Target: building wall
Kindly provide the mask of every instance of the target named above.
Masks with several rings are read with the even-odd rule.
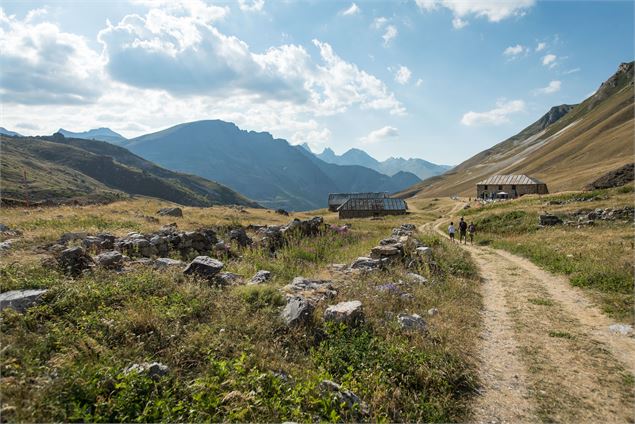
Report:
[[[406,210],[352,210],[339,210],[339,218],[361,218],[377,216],[396,215],[403,215],[407,213]]]
[[[508,193],[510,198],[517,197],[527,194],[548,194],[548,190],[546,184],[527,184],[523,185],[515,185],[515,190],[512,185],[477,185],[477,197],[482,198],[485,192],[485,198],[489,198],[490,196],[502,191]]]

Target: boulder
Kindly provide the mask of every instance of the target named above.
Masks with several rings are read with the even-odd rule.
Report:
[[[90,268],[94,263],[91,257],[87,254],[82,247],[72,247],[64,250],[60,253],[57,259],[59,267],[65,272],[71,275],[76,276],[80,274],[85,270]]]
[[[269,280],[270,280],[271,276],[271,272],[266,270],[260,270],[250,279],[250,284],[260,284],[264,283]]]
[[[208,278],[212,278],[218,274],[223,269],[224,265],[223,263],[217,260],[207,256],[198,256],[193,260],[189,263],[183,272],[187,275],[196,275],[202,277]]]
[[[181,267],[183,265],[183,261],[177,260],[170,258],[159,258],[154,261],[154,264],[155,268],[160,269],[164,269],[177,267]]]
[[[407,315],[409,314],[399,314],[398,319],[399,324],[401,328],[407,330],[426,331],[427,325],[425,321],[422,317],[417,314]]]
[[[407,273],[405,277],[408,281],[408,282],[416,284],[426,284],[428,283],[428,279],[418,274],[410,272],[411,273]]]
[[[95,257],[95,260],[97,264],[105,268],[116,269],[120,268],[123,262],[123,256],[120,252],[116,251],[109,251],[100,254]]]
[[[295,277],[290,284],[284,287],[285,291],[294,295],[301,295],[311,297],[325,297],[329,298],[336,295],[336,291],[334,290],[332,281],[328,280],[313,280],[302,277]]]
[[[390,237],[392,238],[388,238],[380,240],[379,245],[385,246],[383,245],[393,245],[399,243],[400,241],[399,239],[395,237]]]
[[[229,239],[237,242],[240,247],[246,247],[252,244],[252,240],[247,234],[244,228],[240,228],[234,229],[229,232]]]
[[[552,226],[562,224],[563,222],[558,216],[550,214],[544,214],[539,216],[539,221],[540,225],[545,226]]]
[[[164,216],[183,217],[183,213],[181,208],[175,207],[170,207],[166,208],[163,208],[158,211],[157,212],[158,215]]]
[[[359,398],[356,394],[349,390],[343,388],[338,384],[330,380],[323,380],[319,385],[319,387],[323,392],[328,393],[332,396],[335,404],[339,405],[343,405],[349,410],[360,416],[368,416],[370,412],[368,405]]]
[[[305,324],[310,323],[314,309],[313,304],[307,299],[301,296],[293,296],[288,299],[286,305],[281,314],[281,316],[285,323],[290,326],[301,324]]]
[[[165,365],[158,362],[154,362],[150,363],[146,362],[139,364],[134,364],[130,366],[124,370],[124,374],[145,374],[151,378],[156,380],[165,375],[169,372],[169,367]]]
[[[381,245],[373,247],[371,251],[371,258],[376,259],[386,258],[403,255],[403,246],[400,244],[395,244],[391,245]]]
[[[384,263],[384,261],[367,257],[359,257],[353,261],[350,267],[352,269],[364,269],[362,270],[378,269],[382,267]]]
[[[351,301],[343,302],[330,306],[325,310],[324,315],[325,321],[340,323],[344,323],[348,325],[356,325],[364,321],[364,316],[362,308],[362,302],[355,300]]]
[[[41,290],[27,289],[29,290],[14,290],[6,292],[0,294],[0,311],[6,308],[11,308],[18,312],[22,313],[31,306],[36,305],[47,291],[43,289]]]
[[[432,249],[429,247],[425,246],[421,246],[416,248],[416,254],[420,256],[430,257],[432,254]]]

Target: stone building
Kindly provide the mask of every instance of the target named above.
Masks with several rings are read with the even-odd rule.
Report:
[[[389,198],[350,198],[337,209],[339,213],[339,218],[359,218],[392,215],[402,215],[407,213],[407,204],[403,199]]]
[[[483,199],[501,199],[516,198],[528,194],[548,194],[547,184],[535,178],[524,175],[493,175],[486,179],[477,183],[477,197]]]
[[[328,205],[329,211],[335,212],[342,205],[349,199],[383,199],[389,197],[388,193],[384,192],[369,192],[363,193],[333,193],[329,194],[328,201]]]

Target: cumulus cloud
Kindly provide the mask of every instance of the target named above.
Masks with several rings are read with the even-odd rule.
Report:
[[[561,81],[555,80],[553,81],[552,81],[545,87],[534,90],[535,95],[536,94],[551,94],[559,91],[561,87]]]
[[[265,1],[263,0],[254,0],[250,1],[246,0],[238,0],[239,6],[239,7],[242,11],[249,12],[257,12],[261,11],[264,7]]]
[[[547,66],[550,68],[554,67],[556,64],[556,62],[557,56],[553,54],[548,54],[544,56],[543,55],[542,62],[543,66]]]
[[[547,46],[548,45],[544,42],[539,42],[536,47],[535,50],[537,52],[544,50]]]
[[[341,11],[340,14],[344,16],[350,16],[358,14],[360,12],[360,8],[357,5],[357,4],[353,2],[350,7]]]
[[[524,101],[520,100],[510,100],[512,101],[499,100],[496,104],[496,108],[483,112],[478,112],[470,111],[464,114],[461,120],[461,124],[466,126],[485,125],[500,125],[509,121],[509,115],[524,111],[525,107]]]
[[[33,23],[36,17],[42,14],[41,9],[29,12],[23,21],[13,16],[8,16],[0,8],[0,66],[2,73],[0,80],[0,94],[4,102],[9,103],[39,104],[84,103],[94,101],[101,95],[102,65],[102,58],[88,46],[87,42],[83,37],[62,31],[55,25],[47,22]]]
[[[395,73],[395,81],[400,84],[403,85],[407,84],[410,80],[412,74],[410,70],[405,66],[400,66]]]
[[[516,44],[518,45],[508,47],[504,50],[503,54],[507,56],[511,56],[511,57],[519,55],[526,51],[525,47],[519,44]]]
[[[454,17],[452,21],[453,28],[456,29],[461,29],[468,25],[469,23],[468,21],[464,20],[459,17]]]
[[[361,144],[373,144],[377,143],[391,139],[397,138],[399,135],[398,129],[394,127],[390,126],[385,126],[381,128],[373,131],[372,131],[366,136],[360,138]]]
[[[451,10],[455,18],[464,19],[471,16],[478,17],[483,17],[492,22],[499,22],[505,19],[516,16],[522,16],[531,7],[535,4],[535,0],[509,0],[505,1],[497,0],[416,0],[416,3],[421,11],[427,12],[435,10],[442,7]]]
[[[398,31],[396,27],[392,25],[388,25],[385,30],[384,35],[383,33],[382,37],[384,41],[384,45],[385,47],[389,46],[393,39],[398,35]]]

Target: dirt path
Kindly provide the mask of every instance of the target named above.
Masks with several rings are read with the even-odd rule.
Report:
[[[588,300],[580,290],[571,286],[566,278],[542,270],[527,260],[506,252],[478,246],[464,246],[470,253],[478,267],[483,280],[483,329],[480,360],[481,395],[474,406],[474,419],[479,422],[522,422],[539,420],[561,422],[634,422],[633,395],[635,364],[635,338],[611,334],[608,328],[613,322]],[[438,220],[434,229],[445,235],[439,228]],[[452,212],[459,211],[460,203]]]

